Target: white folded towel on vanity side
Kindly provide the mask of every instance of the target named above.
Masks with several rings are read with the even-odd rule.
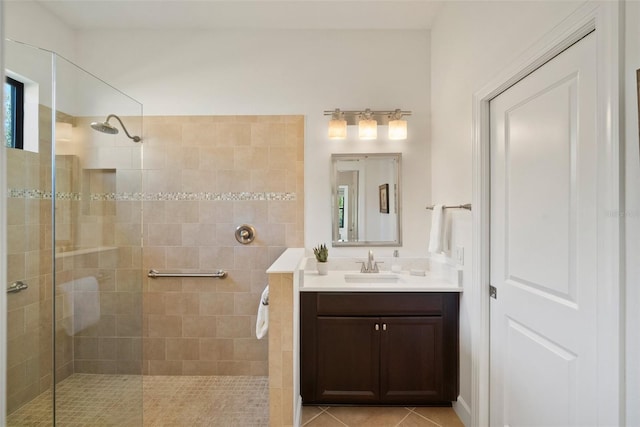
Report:
[[[443,230],[444,225],[443,216],[444,218],[443,205],[439,204],[433,207],[431,227],[430,237],[428,251],[432,253],[439,253],[443,250],[442,246]]]
[[[269,284],[264,289],[261,296],[260,300],[257,314],[256,327],[256,337],[261,340],[266,334],[268,330],[269,316],[268,310],[269,298]]]

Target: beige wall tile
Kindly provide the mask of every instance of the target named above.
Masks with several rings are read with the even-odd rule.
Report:
[[[215,224],[199,224],[182,224],[182,241],[185,246],[217,246],[216,233],[216,228]]]
[[[9,311],[7,314],[7,339],[12,339],[24,335],[25,331],[25,312],[24,308],[17,308],[19,309]]]
[[[203,293],[199,294],[199,301],[200,305],[199,310],[201,315],[230,315],[234,314],[234,293],[225,293],[217,292],[215,293]]]
[[[258,306],[260,302],[260,294],[256,293],[234,293],[234,314],[239,315],[253,315],[257,313]]]
[[[219,375],[248,375],[251,371],[251,362],[247,361],[229,360],[225,360],[217,362]]]
[[[217,125],[212,122],[207,123],[184,123],[182,126],[182,145],[186,147],[195,146],[214,146],[216,142],[217,132]]]
[[[217,316],[189,315],[185,315],[183,318],[183,337],[205,338],[226,337],[230,337],[234,335],[231,335],[220,334],[218,331]],[[220,316],[224,319],[228,318],[228,316]]]
[[[178,246],[182,244],[182,229],[180,223],[172,223],[170,224],[155,224],[147,226],[148,246]]]
[[[303,211],[299,213],[301,202],[243,201],[186,201],[144,202],[145,230],[144,268],[205,271],[221,268],[229,272],[225,279],[144,279],[147,338],[144,343],[146,371],[152,374],[183,374],[194,375],[233,374],[258,375],[267,373],[268,341],[255,339],[255,319],[260,296],[267,280],[265,269],[292,242],[303,244]],[[294,192],[302,200],[304,121],[302,116],[185,116],[153,119],[145,122],[145,134],[149,136],[149,146],[159,150],[152,152],[145,175],[145,193],[166,192]],[[241,246],[234,238],[235,227],[243,223],[250,223],[257,227],[258,235],[252,246]],[[132,227],[115,229],[116,242],[125,240],[117,235],[134,231]],[[279,356],[281,360],[284,342],[278,333]],[[291,340],[291,335],[283,334],[285,341]],[[106,306],[114,306],[111,300]]]
[[[217,177],[216,171],[206,170],[197,170],[189,169],[182,171],[182,191],[195,193],[200,192],[215,192],[217,187],[216,183]],[[185,202],[177,202],[181,204]]]
[[[168,269],[184,270],[187,269],[199,269],[199,247],[175,246],[172,247],[166,247],[166,253],[167,259],[166,264]]]
[[[197,360],[183,360],[183,375],[194,375],[203,376],[218,375],[217,362],[213,361]]]
[[[201,360],[215,361],[228,360],[233,359],[234,350],[233,349],[233,340],[224,338],[200,338],[200,356]]]
[[[286,125],[283,123],[274,123],[267,122],[263,123],[255,123],[251,125],[251,146],[265,146],[269,147],[280,146],[284,146],[285,142],[285,129]]]
[[[251,178],[251,174],[250,170],[217,170],[216,176],[217,184],[216,191],[224,193],[225,192],[242,192],[250,188]]]
[[[259,361],[267,359],[268,355],[268,343],[263,340],[258,340],[251,338],[247,338],[243,339],[234,339],[234,360],[248,360]],[[283,366],[285,366],[283,361]]]
[[[149,337],[143,339],[143,358],[146,360],[166,360],[166,338],[153,338]]]
[[[239,122],[234,123],[217,123],[217,131],[216,138],[217,146],[230,146],[234,147],[251,145],[253,137],[251,124]]]
[[[167,338],[166,343],[166,356],[168,360],[200,360],[200,343],[198,338]]]
[[[252,316],[235,316],[218,316],[215,318],[216,336],[223,338],[248,338],[252,336],[251,327]]]
[[[74,337],[74,355],[76,359],[99,359],[98,343],[99,341],[97,337]]]
[[[198,294],[194,293],[165,293],[164,298],[165,314],[170,315],[198,315],[200,310],[200,306]]]
[[[182,316],[153,315],[149,315],[149,337],[159,338],[160,337],[180,337],[182,334]]]
[[[167,361],[161,360],[150,360],[148,362],[150,375],[182,375],[182,362],[178,360]]]

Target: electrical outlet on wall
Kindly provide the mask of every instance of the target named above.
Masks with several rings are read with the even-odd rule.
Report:
[[[455,248],[454,253],[454,258],[457,264],[460,265],[464,265],[464,248],[460,246],[459,246]]]

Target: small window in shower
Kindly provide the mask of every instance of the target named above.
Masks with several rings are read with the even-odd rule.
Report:
[[[4,87],[4,125],[5,145],[10,148],[14,148],[23,149],[24,110],[24,84],[21,82],[6,76]]]

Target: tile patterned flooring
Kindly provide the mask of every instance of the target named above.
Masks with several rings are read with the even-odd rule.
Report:
[[[74,374],[59,384],[56,393],[57,406],[56,410],[57,426],[70,427],[100,427],[107,426],[184,427],[201,426],[222,427],[269,426],[268,378],[252,376],[143,376]],[[42,394],[10,415],[7,420],[7,427],[30,427],[51,426],[51,391]]]
[[[74,374],[59,384],[56,392],[57,406],[56,411],[57,425],[67,427],[137,426],[152,427],[260,427],[269,425],[268,378],[252,376],[146,376]],[[347,427],[415,427],[419,426],[438,427],[463,427],[452,408],[410,407],[326,407],[304,406],[302,414],[302,425],[312,427],[336,426]],[[51,426],[51,390],[42,394],[9,416],[7,420],[7,427],[30,427]]]
[[[144,427],[177,426],[203,426],[230,427],[269,426],[268,378],[255,376],[144,376]]]
[[[142,419],[142,380],[140,376],[124,375],[104,375],[74,374],[60,383],[56,390],[56,424],[60,426],[78,427],[83,426],[140,426]],[[52,391],[48,390],[14,412],[7,419],[7,427],[52,426]]]
[[[302,413],[302,425],[306,427],[407,427],[464,427],[451,407],[411,407],[407,408],[399,407],[327,407],[305,406]]]

